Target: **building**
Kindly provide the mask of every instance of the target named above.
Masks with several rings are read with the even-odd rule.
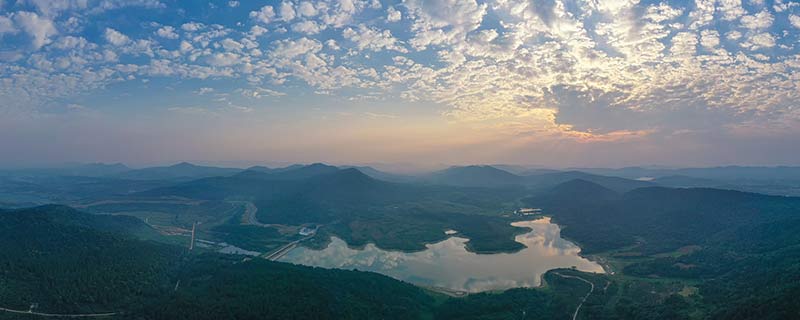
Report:
[[[312,228],[308,227],[302,227],[299,232],[300,235],[303,236],[308,236],[313,235],[316,233],[317,229],[317,227]]]
[[[516,214],[525,216],[538,214],[542,213],[542,209],[538,208],[522,208],[520,209],[515,211]]]

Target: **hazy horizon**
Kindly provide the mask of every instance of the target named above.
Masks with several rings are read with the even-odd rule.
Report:
[[[186,163],[198,166],[244,169],[257,166],[264,166],[270,168],[281,168],[296,165],[308,165],[320,163],[327,165],[343,167],[351,166],[362,167],[368,167],[390,173],[407,174],[411,175],[425,173],[454,167],[477,166],[491,166],[514,173],[524,170],[532,170],[539,169],[567,171],[571,170],[594,169],[618,169],[635,168],[673,170],[682,169],[696,169],[734,167],[747,168],[798,168],[798,165],[756,165],[726,164],[703,166],[684,166],[649,164],[645,164],[625,166],[551,166],[535,164],[495,163],[435,163],[369,162],[365,163],[357,162],[331,162],[322,160],[318,161],[288,162],[260,161],[215,161],[193,160],[179,160],[179,161],[140,163],[90,161],[86,162],[59,162],[35,164],[28,165],[24,164],[7,166],[0,166],[0,170],[56,169],[98,164],[103,165],[115,165],[120,164],[134,170],[155,167],[166,167]]]

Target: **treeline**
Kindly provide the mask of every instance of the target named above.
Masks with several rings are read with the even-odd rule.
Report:
[[[588,183],[573,183],[569,188],[524,200],[530,205],[543,207],[563,227],[562,234],[579,242],[586,253],[602,253],[613,258],[618,254],[628,254],[622,271],[624,275],[637,277],[618,277],[614,279],[621,291],[604,307],[616,318],[643,318],[800,319],[800,304],[796,303],[800,288],[800,198],[769,196],[742,192],[699,188],[691,189],[643,188],[620,195]],[[650,296],[657,304],[648,303]]]

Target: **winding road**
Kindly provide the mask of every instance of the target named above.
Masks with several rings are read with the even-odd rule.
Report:
[[[583,304],[593,292],[594,288],[595,287],[593,283],[583,278],[576,276],[564,275],[560,273],[555,272],[556,275],[566,278],[572,278],[580,280],[589,284],[591,285],[590,290],[583,298],[577,307],[573,315],[572,320],[576,320],[580,310]]]

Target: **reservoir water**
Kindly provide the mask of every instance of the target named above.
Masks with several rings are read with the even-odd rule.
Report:
[[[603,269],[599,264],[579,256],[580,247],[560,237],[560,228],[546,217],[537,220],[516,222],[511,225],[530,228],[530,232],[516,236],[515,241],[525,244],[526,248],[514,253],[478,254],[467,251],[465,245],[467,239],[459,237],[455,234],[446,240],[428,245],[426,250],[414,252],[386,251],[369,244],[362,249],[352,249],[342,240],[333,236],[331,242],[323,251],[300,247],[292,250],[279,260],[286,262],[327,268],[352,269],[375,272],[422,286],[445,288],[449,290],[473,292],[508,289],[518,287],[532,287],[540,285],[541,275],[550,269],[574,267],[582,271],[603,273]]]

